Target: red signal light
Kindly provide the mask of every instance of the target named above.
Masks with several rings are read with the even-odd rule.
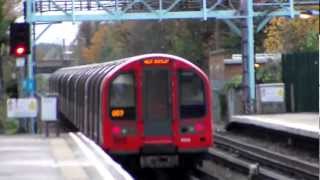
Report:
[[[27,55],[26,54],[26,47],[19,45],[21,46],[17,46],[15,50],[15,56],[19,57]]]
[[[24,57],[31,53],[30,40],[30,24],[28,23],[12,23],[10,26],[10,55],[12,55],[16,57]]]

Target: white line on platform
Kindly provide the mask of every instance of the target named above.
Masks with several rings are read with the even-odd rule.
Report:
[[[132,176],[128,173],[117,163],[101,149],[98,145],[88,138],[81,133],[78,133],[79,136],[90,145],[99,156],[102,157],[105,162],[116,170],[116,172],[119,172],[125,179],[126,180],[133,180]]]
[[[54,167],[52,168],[61,167],[79,166],[86,167],[93,166],[92,164],[88,162],[72,161],[66,161],[58,162],[58,163],[52,160],[14,160],[12,161],[4,161],[0,162],[0,166],[28,166],[47,167]]]
[[[101,176],[104,180],[116,180],[110,173],[107,169],[105,169],[103,165],[99,159],[97,159],[97,158],[89,148],[81,141],[79,137],[78,137],[73,133],[69,133],[69,134],[71,137],[73,139],[83,152],[85,154],[89,161],[91,161],[93,165],[94,165]]]
[[[61,161],[63,162],[59,162],[53,166],[58,167],[69,167],[76,166],[74,167],[78,166],[87,167],[92,166],[94,165],[88,162],[71,161]]]
[[[53,160],[11,160],[9,161],[2,161],[0,162],[0,166],[32,166],[49,167],[53,167],[55,163]]]
[[[12,137],[11,139],[11,137],[6,139],[2,137],[0,137],[0,144],[5,144],[9,143],[10,144],[14,143],[17,144],[24,144],[26,141],[27,140],[29,145],[31,146],[35,144],[36,145],[40,145],[45,144],[45,141],[43,139],[39,139],[23,138],[18,138]]]
[[[7,146],[3,147],[0,147],[0,152],[3,151],[21,151],[25,152],[29,151],[31,152],[40,151],[44,151],[42,150],[47,149],[49,148],[38,147],[40,148],[34,147],[26,147],[20,146],[22,147],[12,146]]]

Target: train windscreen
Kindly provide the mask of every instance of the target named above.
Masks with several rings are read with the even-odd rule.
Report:
[[[134,120],[136,116],[135,89],[135,84],[134,77],[133,73],[124,73],[126,74],[121,74],[119,75],[112,81],[110,91],[110,117],[115,120],[122,120],[120,119],[129,120]]]
[[[189,71],[181,71],[179,72],[180,96],[180,116],[182,119],[191,118],[197,118],[201,117],[205,115],[205,100],[203,84],[202,80],[196,73]]]

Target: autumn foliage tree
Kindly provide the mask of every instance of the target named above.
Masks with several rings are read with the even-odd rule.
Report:
[[[99,26],[101,27],[93,34],[93,36],[90,41],[90,45],[86,47],[83,47],[81,53],[82,53],[82,57],[86,60],[87,63],[91,63],[95,61],[93,60],[100,59],[101,57],[101,52],[105,44],[106,35],[107,31],[107,28],[104,24],[103,26]]]
[[[149,21],[135,21],[100,24],[96,31],[91,37],[90,44],[82,48],[81,54],[87,63],[106,61],[147,53],[168,53],[173,54],[191,59],[205,70],[206,70],[209,53],[215,46],[215,38],[214,24],[213,22],[188,21],[167,21],[163,22]],[[223,25],[221,29],[226,28]]]
[[[313,17],[306,19],[297,18],[293,19],[289,19],[282,17],[272,19],[271,21],[265,30],[266,38],[263,43],[264,47],[267,52],[279,52],[284,53],[297,52],[312,51],[316,51],[319,49],[318,45],[319,23],[319,16]]]

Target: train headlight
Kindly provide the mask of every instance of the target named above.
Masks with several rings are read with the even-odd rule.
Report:
[[[183,126],[181,129],[181,133],[194,133],[195,132],[195,128],[191,125],[187,126]]]
[[[123,135],[126,135],[128,132],[128,130],[124,128],[125,129],[121,129],[123,130],[121,131]]]
[[[196,133],[203,132],[205,129],[205,127],[203,123],[201,122],[196,122],[196,123],[189,125],[185,125],[181,127],[180,132],[184,134],[190,133],[193,134],[191,133]]]
[[[193,126],[189,126],[189,128],[188,128],[190,133],[193,133],[195,130]]]
[[[116,126],[112,127],[112,134],[115,135],[120,135],[121,133],[121,128],[119,126]]]

